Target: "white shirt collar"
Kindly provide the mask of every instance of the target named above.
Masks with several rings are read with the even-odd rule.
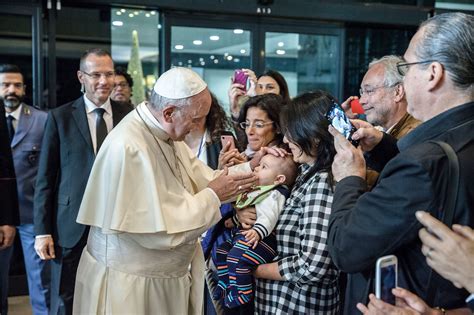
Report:
[[[95,110],[98,107],[91,101],[87,98],[86,94],[84,94],[84,100],[86,108],[86,111],[88,114]],[[111,115],[111,107],[110,96],[99,108],[103,108],[105,111],[107,113]]]
[[[23,103],[22,103],[15,109],[16,110],[10,113],[5,112],[6,116],[6,117],[11,116],[12,116],[18,121],[20,118],[21,111],[23,106]]]

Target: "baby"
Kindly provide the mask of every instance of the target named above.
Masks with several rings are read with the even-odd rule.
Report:
[[[258,186],[251,190],[240,195],[237,199],[235,207],[240,210],[254,205],[257,215],[257,219],[253,227],[247,228],[240,226],[233,229],[233,238],[221,245],[216,252],[216,264],[219,280],[218,285],[213,295],[214,300],[224,299],[224,304],[230,308],[236,307],[251,301],[253,297],[253,281],[252,272],[258,265],[271,262],[276,256],[276,238],[272,232],[277,222],[280,213],[290,192],[289,187],[294,183],[297,172],[297,167],[291,156],[279,157],[268,154],[261,159],[259,166],[254,169],[258,179]]]

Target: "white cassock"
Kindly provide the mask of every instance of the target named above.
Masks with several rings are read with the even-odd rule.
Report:
[[[73,312],[77,314],[201,314],[203,309],[204,260],[198,237],[221,218],[219,208],[220,202],[216,194],[207,187],[208,183],[219,174],[197,159],[184,142],[172,142],[143,102],[113,129],[104,142],[95,160],[78,215],[77,222],[91,226],[88,241],[80,260],[75,288]],[[232,172],[250,172],[250,167],[247,163],[234,168]]]

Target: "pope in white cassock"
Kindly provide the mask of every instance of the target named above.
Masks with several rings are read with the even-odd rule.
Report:
[[[252,161],[221,172],[214,171],[198,160],[182,140],[198,121],[204,119],[210,110],[211,97],[206,84],[195,72],[186,68],[174,68],[161,75],[154,87],[150,102],[143,102],[109,133],[95,160],[76,222],[91,226],[87,245],[82,254],[77,274],[73,313],[78,314],[201,314],[203,306],[204,258],[197,238],[221,218],[219,208],[222,201],[235,197],[238,193],[251,187],[255,179],[250,170],[260,161]]]

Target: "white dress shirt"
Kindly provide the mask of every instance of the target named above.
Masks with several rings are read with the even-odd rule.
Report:
[[[105,103],[98,107],[93,102],[89,100],[85,94],[84,95],[85,109],[86,111],[91,138],[95,154],[97,153],[96,132],[96,123],[97,113],[93,111],[97,108],[103,108],[105,111],[103,115],[103,118],[106,124],[107,130],[108,133],[112,130],[113,126],[112,110],[111,105],[110,98],[107,99]]]

